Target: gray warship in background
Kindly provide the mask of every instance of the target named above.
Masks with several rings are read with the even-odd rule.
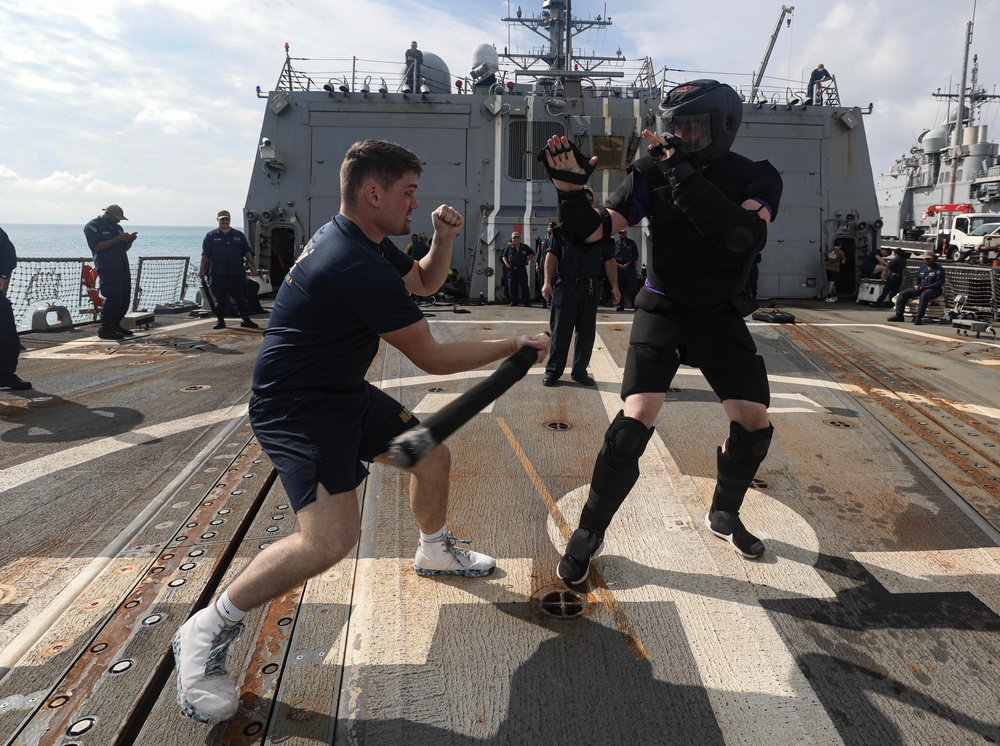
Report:
[[[600,201],[619,184],[632,160],[646,152],[640,131],[654,126],[656,109],[665,92],[684,80],[667,80],[668,68],[658,71],[650,57],[634,63],[621,56],[585,55],[573,45],[575,35],[611,24],[611,18],[574,18],[570,0],[543,0],[540,15],[505,17],[504,22],[525,27],[545,39],[546,45],[525,55],[499,51],[487,43],[475,48],[469,74],[455,79],[439,56],[427,51],[416,84],[404,78],[403,64],[360,60],[309,60],[290,57],[289,49],[275,89],[257,94],[267,101],[244,213],[245,228],[259,262],[274,289],[309,238],[340,209],[339,168],[347,148],[359,139],[376,138],[397,142],[419,154],[424,164],[413,230],[431,233],[430,212],[444,202],[462,211],[466,228],[456,240],[451,265],[471,281],[471,298],[491,302],[502,298],[499,254],[514,229],[521,232],[526,243],[535,245],[556,213],[556,193],[535,156],[551,135],[566,135],[600,160],[590,183]],[[841,105],[835,84],[826,91],[828,106],[806,105],[807,95],[788,86],[776,91],[760,85],[769,54],[788,8],[783,7],[771,44],[750,87],[728,81],[745,99],[743,122],[734,149],[752,160],[769,159],[784,177],[784,196],[760,266],[759,295],[776,298],[816,298],[824,283],[822,251],[840,236],[857,250],[846,252],[851,262],[879,243],[879,217],[861,108]],[[645,224],[631,229],[645,264],[650,246]],[[850,266],[841,292],[853,293],[855,274]]]
[[[957,216],[964,214],[964,205],[973,213],[986,213],[995,217],[1000,211],[1000,162],[997,143],[989,139],[987,125],[979,123],[979,113],[983,103],[1000,99],[999,95],[987,93],[978,83],[978,55],[973,56],[970,76],[969,57],[973,35],[973,23],[969,21],[966,28],[962,74],[957,92],[934,93],[935,98],[949,100],[949,113],[937,128],[923,130],[908,153],[895,160],[887,173],[880,174],[876,187],[880,212],[883,220],[882,236],[912,241],[933,240],[945,233]],[[958,259],[961,245],[951,236],[947,242],[939,241],[940,253],[950,259]]]

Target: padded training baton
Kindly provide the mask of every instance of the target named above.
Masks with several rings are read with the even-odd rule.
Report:
[[[437,412],[429,416],[425,421],[395,438],[390,444],[389,452],[395,463],[407,469],[417,464],[435,447],[488,405],[497,399],[523,377],[538,358],[538,349],[526,345],[516,353],[508,358],[488,377],[474,386]]]

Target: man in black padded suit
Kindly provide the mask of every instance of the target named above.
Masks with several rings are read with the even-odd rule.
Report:
[[[621,229],[649,217],[653,247],[645,286],[639,291],[621,393],[626,405],[609,426],[594,468],[588,500],[556,573],[573,586],[584,583],[613,517],[639,477],[638,464],[679,364],[699,368],[720,400],[730,422],[729,437],[717,453],[718,475],[712,504],[704,519],[706,527],[748,559],[763,554],[764,544],[744,527],[739,515],[744,496],[768,450],[773,432],[768,416],[769,392],[766,369],[742,318],[757,308],[743,292],[750,269],[766,242],[767,224],[776,216],[782,189],[781,176],[768,161],[755,162],[730,151],[742,118],[743,102],[732,88],[711,80],[695,80],[672,89],[660,105],[657,132],[643,132],[650,154],[636,161],[601,211],[588,205],[582,190],[598,159],[588,159],[565,137],[552,137],[540,155],[559,194],[559,216],[563,231],[578,242],[604,241]]]

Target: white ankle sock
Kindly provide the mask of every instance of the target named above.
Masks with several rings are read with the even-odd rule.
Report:
[[[227,589],[215,602],[216,609],[220,615],[227,624],[235,624],[241,621],[246,613],[235,606],[230,599]]]
[[[441,529],[431,534],[426,534],[421,531],[420,534],[421,539],[420,544],[425,553],[432,552],[442,552],[444,548],[444,541],[447,535],[447,525],[445,524]]]

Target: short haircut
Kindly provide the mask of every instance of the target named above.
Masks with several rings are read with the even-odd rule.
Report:
[[[419,177],[423,170],[419,157],[407,149],[395,143],[379,140],[366,140],[354,143],[347,152],[341,167],[340,175],[341,197],[344,205],[351,206],[356,204],[362,187],[369,179],[373,179],[382,189],[387,189],[407,173],[412,172]]]

